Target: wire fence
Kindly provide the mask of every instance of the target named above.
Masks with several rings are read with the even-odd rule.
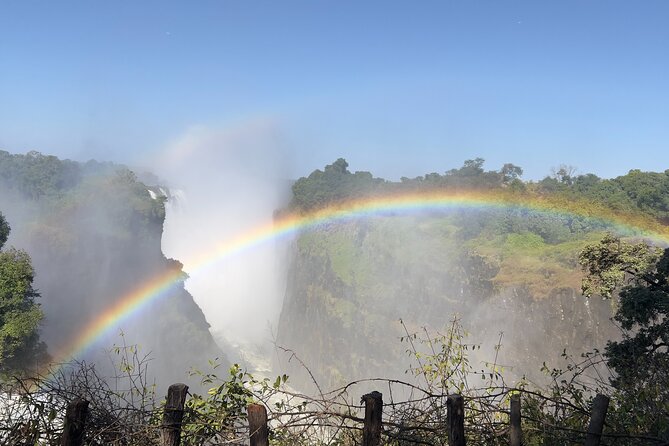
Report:
[[[131,402],[127,395],[103,392],[94,386],[97,380],[88,381],[94,391],[87,392],[90,399],[83,398],[74,391],[50,386],[35,389],[22,385],[11,393],[3,392],[0,438],[3,445],[147,445],[166,446],[189,445],[348,445],[474,445],[583,444],[587,446],[632,444],[667,445],[665,439],[606,430],[606,416],[609,398],[598,394],[587,409],[564,397],[547,395],[521,388],[493,387],[470,389],[466,397],[455,394],[435,394],[414,384],[397,380],[375,379],[357,381],[330,392],[312,396],[279,388],[250,389],[239,402],[228,397],[228,406],[222,405],[213,410],[197,404],[198,397],[187,393],[187,386],[180,384],[170,386],[167,398],[159,404],[150,404],[139,395]],[[381,390],[361,395],[359,390],[371,386]],[[410,395],[400,401],[393,397],[399,394]]]
[[[191,392],[185,384],[173,384],[165,397],[147,379],[147,362],[134,347],[124,345],[117,350],[121,358],[118,375],[111,378],[100,377],[94,366],[84,363],[61,365],[44,377],[18,378],[0,384],[0,445],[15,446],[57,445],[66,446],[153,446],[282,445],[327,446],[427,445],[556,446],[579,444],[590,446],[669,445],[669,412],[664,381],[642,386],[637,394],[623,394],[610,386],[603,358],[597,354],[585,354],[578,360],[569,359],[566,370],[545,370],[552,383],[539,389],[524,382],[511,386],[506,384],[496,357],[482,369],[470,367],[467,352],[476,347],[465,343],[458,321],[454,319],[446,334],[434,336],[426,332],[422,337],[407,330],[404,340],[414,360],[408,371],[411,380],[376,378],[353,381],[333,390],[323,391],[309,369],[290,350],[282,349],[305,368],[317,389],[311,394],[289,389],[285,374],[273,381],[256,377],[234,364],[224,378],[198,372],[205,393]]]

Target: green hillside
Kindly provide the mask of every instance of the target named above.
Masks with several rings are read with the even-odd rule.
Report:
[[[580,296],[582,275],[577,255],[589,243],[598,241],[610,230],[631,238],[651,236],[656,242],[662,240],[669,211],[669,173],[645,173],[634,171],[623,177],[607,180],[590,175],[572,176],[565,170],[538,182],[522,182],[520,167],[507,164],[497,171],[484,171],[483,160],[469,160],[461,168],[396,182],[375,178],[369,172],[349,172],[347,163],[342,159],[295,182],[292,203],[283,213],[311,213],[334,206],[346,207],[351,200],[407,194],[447,193],[490,198],[489,202],[503,205],[387,212],[303,230],[297,237],[278,334],[278,343],[294,349],[324,383],[332,385],[361,376],[403,374],[406,364],[405,347],[397,340],[406,333],[398,322],[401,318],[411,330],[426,326],[439,330],[455,315],[459,315],[475,340],[491,346],[503,331],[503,360],[522,374],[535,374],[546,357],[557,357],[563,350],[580,351],[603,346],[620,334],[610,321],[616,302]],[[298,379],[309,380],[297,367],[291,371]]]

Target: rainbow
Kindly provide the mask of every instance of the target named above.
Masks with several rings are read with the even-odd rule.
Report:
[[[516,194],[504,191],[424,191],[370,197],[340,202],[312,212],[278,215],[271,222],[252,228],[245,232],[217,244],[213,249],[190,262],[192,274],[221,261],[228,259],[245,251],[274,240],[289,236],[302,230],[328,223],[345,222],[368,217],[401,214],[426,211],[446,211],[450,209],[518,209],[555,215],[585,217],[603,222],[622,235],[632,235],[646,238],[656,243],[669,244],[669,228],[646,216],[617,213],[607,208],[589,203],[549,197],[530,197],[526,194]],[[184,273],[176,269],[151,278],[140,286],[122,296],[112,305],[85,326],[66,346],[54,355],[60,364],[80,356],[112,329],[132,315],[140,313],[145,307],[167,295],[182,283]]]

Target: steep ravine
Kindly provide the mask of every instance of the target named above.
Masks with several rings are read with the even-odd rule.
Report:
[[[71,359],[58,355],[81,336],[83,329],[122,299],[147,285],[153,279],[170,271],[181,272],[181,263],[164,256],[161,250],[161,237],[165,217],[164,200],[126,168],[109,164],[82,164],[34,153],[26,155],[10,155],[4,152],[0,163],[0,208],[12,228],[9,244],[26,250],[30,255],[36,272],[35,285],[41,295],[39,300],[45,315],[41,334],[56,362]],[[131,312],[123,312],[127,317],[117,319],[115,324],[78,354],[76,359],[94,363],[102,375],[114,375],[113,363],[121,360],[111,347],[125,344],[139,346],[139,357],[148,359],[148,384],[155,379],[161,387],[173,382],[196,381],[187,374],[191,367],[205,368],[208,359],[224,356],[210,334],[205,316],[181,283],[167,295]]]

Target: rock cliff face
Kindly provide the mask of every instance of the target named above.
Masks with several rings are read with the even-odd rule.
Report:
[[[84,327],[126,296],[135,292],[154,278],[171,271],[179,275],[182,266],[178,261],[165,258],[161,251],[161,236],[165,216],[164,205],[165,198],[137,179],[134,173],[121,166],[92,162],[81,164],[39,154],[11,155],[2,151],[0,158],[0,209],[12,227],[12,237],[9,243],[26,250],[31,256],[36,272],[35,286],[41,294],[40,302],[45,314],[42,336],[55,360],[64,361],[70,359],[58,357],[58,352],[79,336]],[[78,358],[96,362],[106,372],[112,372],[108,355],[114,360],[115,354],[108,351],[113,345],[138,344],[141,356],[149,355],[149,378],[155,378],[160,385],[187,380],[190,367],[202,366],[209,359],[221,357],[222,353],[212,339],[203,313],[180,283],[170,292],[121,320]]]
[[[296,239],[277,339],[279,345],[292,349],[311,370],[319,384],[327,388],[365,377],[404,377],[410,360],[406,351],[409,347],[400,337],[426,327],[430,330],[444,330],[456,315],[470,334],[467,341],[482,346],[472,353],[472,364],[478,369],[479,361],[492,360],[502,332],[498,363],[506,365],[506,378],[512,380],[524,376],[540,379],[542,362],[557,365],[564,350],[576,354],[595,347],[603,347],[607,339],[617,336],[617,331],[609,321],[612,314],[611,302],[596,298],[587,300],[575,289],[580,279],[575,259],[579,248],[584,242],[538,246],[518,243],[517,234],[506,234],[489,239],[485,235],[473,239],[463,235],[469,229],[462,223],[477,218],[498,218],[484,213],[476,215],[433,214],[374,217],[346,223],[326,225],[304,232]],[[308,387],[310,379],[305,370],[291,361],[289,372],[294,383]],[[518,274],[509,274],[509,261],[517,268]]]

